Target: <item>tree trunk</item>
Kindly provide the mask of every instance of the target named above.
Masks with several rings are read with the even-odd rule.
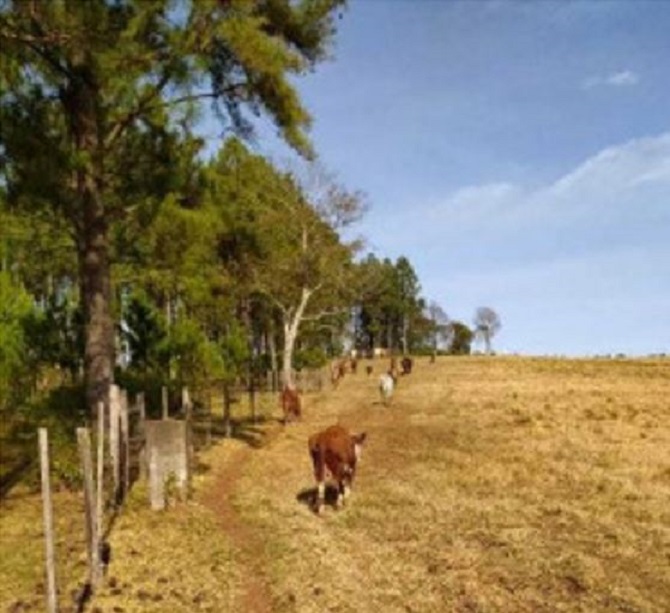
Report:
[[[402,345],[402,354],[407,356],[408,350],[408,339],[407,341],[408,333],[408,326],[407,315],[403,313],[402,318],[402,337],[401,341]]]
[[[282,359],[282,386],[293,390],[294,386],[292,364],[295,342],[297,335],[297,327],[294,320],[289,320],[284,323],[284,345]]]
[[[293,355],[300,324],[303,318],[305,309],[313,291],[303,287],[300,302],[294,313],[289,310],[284,311],[284,343],[282,367],[282,386],[294,389],[295,385],[293,379]]]
[[[111,296],[111,279],[107,228],[102,208],[97,201],[96,194],[91,194],[93,202],[84,208],[86,219],[80,252],[81,277],[80,284],[85,317],[85,346],[84,369],[87,405],[91,415],[95,414],[97,404],[101,401],[107,403],[109,387],[113,381],[114,343],[114,328],[110,310]]]
[[[85,319],[85,342],[84,371],[87,403],[90,414],[95,417],[98,401],[108,402],[109,387],[113,378],[114,348],[114,331],[111,313],[111,280],[107,215],[102,200],[101,178],[103,161],[100,149],[99,93],[94,64],[87,49],[79,48],[70,59],[69,81],[60,93],[62,103],[69,121],[69,127],[74,153],[79,162],[73,176],[78,207],[73,213],[78,243],[81,297]]]

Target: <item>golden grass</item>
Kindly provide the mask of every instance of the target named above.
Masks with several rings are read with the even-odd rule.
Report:
[[[0,612],[11,611],[44,610],[46,577],[44,566],[44,539],[41,502],[39,497],[23,487],[16,487],[6,499],[0,502]],[[86,579],[86,566],[84,524],[78,518],[83,516],[83,501],[71,492],[63,491],[53,493],[55,545],[58,564],[58,585],[62,600],[72,600],[71,594],[79,589],[80,582]]]
[[[103,584],[84,610],[93,612],[109,611],[132,613],[178,611],[230,611],[240,592],[238,552],[234,550],[221,527],[217,515],[202,503],[199,493],[212,487],[213,474],[209,469],[211,463],[224,468],[231,453],[231,445],[220,445],[200,455],[201,471],[194,479],[195,498],[187,502],[172,501],[169,510],[153,513],[148,507],[148,493],[143,485],[136,485],[120,514],[115,518],[107,512],[106,527],[112,522],[108,541],[111,547],[111,562]],[[0,612],[44,611],[44,565],[41,500],[37,494],[13,490],[0,508]],[[57,578],[60,612],[76,611],[87,576],[84,531],[84,511],[82,493],[58,492],[54,497],[55,532],[57,539]]]
[[[334,611],[667,612],[670,606],[670,360],[565,360],[473,357],[439,359],[435,365],[419,358],[412,376],[402,378],[390,408],[379,404],[376,375],[347,376],[337,389],[305,397],[305,420],[279,431],[275,425],[264,426],[273,433],[259,450],[238,440],[222,442],[200,458],[209,469],[195,480],[196,498],[162,513],[151,513],[139,488],[112,530],[112,562],[105,585],[90,605],[92,611],[243,611],[262,610],[311,612]],[[338,420],[369,435],[350,505],[340,512],[329,507],[317,518],[303,501],[314,484],[306,445],[307,435]],[[0,612],[22,600],[39,610],[35,586],[42,581],[39,510],[27,511],[28,499],[10,499],[4,503],[0,520]],[[268,589],[257,599],[247,597],[261,582]],[[85,571],[80,548],[72,576]],[[223,483],[218,475],[234,474],[238,477]],[[223,508],[211,502],[230,496]]]
[[[336,391],[306,403],[307,423],[290,428],[268,448],[253,456],[236,497],[238,508],[262,535],[271,572],[275,610],[285,611],[669,611],[670,607],[670,416],[667,398],[670,391],[670,361],[563,361],[499,358],[441,359],[435,366],[419,359],[415,374],[401,380],[391,409],[377,404],[376,377],[348,377]],[[308,433],[339,418],[370,435],[351,507],[343,511],[328,510],[323,518],[314,517],[295,497],[312,484],[305,442]]]

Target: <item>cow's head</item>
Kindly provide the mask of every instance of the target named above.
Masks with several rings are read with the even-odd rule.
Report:
[[[361,458],[362,450],[363,445],[368,435],[364,432],[363,433],[352,435],[352,439],[354,444],[354,451],[357,462]]]

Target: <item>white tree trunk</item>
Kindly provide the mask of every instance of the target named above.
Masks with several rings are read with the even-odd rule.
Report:
[[[282,371],[282,382],[283,386],[294,389],[293,370],[293,355],[300,325],[304,316],[304,311],[313,292],[314,291],[303,287],[300,302],[295,311],[289,309],[284,312],[284,341]]]

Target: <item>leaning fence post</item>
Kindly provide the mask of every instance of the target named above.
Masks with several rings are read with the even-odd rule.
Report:
[[[41,482],[43,506],[43,517],[45,541],[45,561],[47,581],[47,613],[57,613],[57,600],[54,538],[53,521],[53,513],[50,483],[48,437],[48,432],[46,428],[39,428],[38,433],[41,474]]]
[[[87,553],[89,569],[89,580],[92,590],[97,586],[100,576],[100,551],[97,526],[96,527],[94,504],[94,484],[91,455],[90,434],[88,428],[81,427],[76,430],[80,457],[84,475],[84,491],[87,549]]]

